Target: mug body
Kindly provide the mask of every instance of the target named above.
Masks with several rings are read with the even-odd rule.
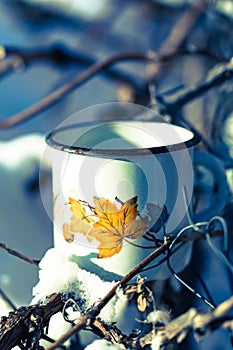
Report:
[[[81,267],[102,277],[107,280],[118,280],[127,273],[154,249],[157,243],[162,241],[165,235],[176,235],[181,228],[189,224],[187,211],[192,214],[193,170],[192,157],[193,147],[198,141],[197,137],[190,131],[167,123],[140,121],[110,121],[99,123],[84,123],[61,128],[50,134],[47,139],[48,144],[54,148],[53,163],[54,223],[54,245],[62,254],[67,255]],[[172,258],[172,262],[176,269],[181,270],[190,258],[191,250],[191,244],[176,252]],[[163,279],[169,276],[165,263],[139,274],[146,276],[150,279]]]

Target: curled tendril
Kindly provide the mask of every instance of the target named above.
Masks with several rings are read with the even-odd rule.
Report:
[[[73,311],[78,311],[81,315],[83,311],[82,308],[78,305],[78,301],[77,303],[73,298],[68,298],[65,302],[63,307],[62,312],[63,317],[66,322],[73,323],[74,320],[70,320],[68,314],[67,316],[67,311],[66,311],[68,307],[72,307]]]
[[[183,195],[184,201],[186,208],[187,217],[190,224],[187,226],[181,229],[170,245],[167,252],[167,258],[166,256],[167,265],[170,271],[175,278],[199,298],[212,308],[216,308],[210,297],[207,299],[201,294],[187,283],[176,273],[174,269],[171,265],[170,259],[173,251],[174,251],[174,246],[178,244],[178,241],[183,234],[191,229],[204,234],[206,238],[207,242],[212,250],[227,267],[232,274],[233,272],[233,265],[228,257],[229,251],[229,235],[227,226],[226,222],[223,217],[219,216],[215,216],[211,218],[208,222],[203,222],[193,223],[189,210],[188,206],[186,192],[184,187],[183,190]],[[223,250],[218,249],[214,243],[211,236],[210,231],[214,229],[214,224],[218,223],[222,226],[223,232]],[[179,244],[178,248],[185,243],[183,242]]]
[[[207,225],[206,226],[206,231],[205,233],[206,239],[210,247],[213,251],[218,257],[227,267],[232,274],[233,274],[233,265],[231,261],[229,259],[227,255],[229,250],[229,245],[228,240],[229,236],[226,222],[223,218],[219,216],[214,216],[216,217],[211,218]],[[220,223],[223,229],[223,234],[224,240],[223,247],[223,251],[222,251],[216,247],[216,246],[213,242],[210,232],[210,230],[213,230],[213,223],[217,223],[216,222]]]
[[[203,232],[203,231],[199,229],[207,224],[203,223],[196,223],[198,224],[189,225],[185,227],[181,230],[180,231],[169,247],[167,253],[166,260],[168,268],[174,277],[197,297],[199,298],[214,310],[215,307],[212,302],[205,297],[196,290],[185,281],[176,273],[174,269],[171,265],[171,263],[170,259],[172,254],[171,255],[174,246],[183,233],[190,230],[191,229],[197,230],[197,227],[199,232]],[[183,242],[180,244],[182,245],[185,243]]]

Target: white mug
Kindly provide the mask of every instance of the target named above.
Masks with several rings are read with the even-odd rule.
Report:
[[[151,121],[154,112],[142,106],[120,103],[105,103],[77,113],[66,123],[48,135],[47,140],[48,145],[54,148],[53,161],[54,227],[54,238],[55,248],[85,269],[98,275],[105,280],[118,280],[127,273],[156,247],[156,243],[162,242],[164,235],[175,235],[185,226],[189,224],[189,215],[195,220],[192,207],[194,179],[193,164],[193,149],[200,139],[195,133],[182,127],[163,122],[159,120]],[[197,218],[205,220],[223,208],[226,198],[227,190],[224,170],[214,157],[199,151],[198,160],[212,172],[217,183],[219,201],[215,201],[209,208],[204,208],[204,216],[200,212]],[[171,262],[178,272],[185,267],[190,259],[191,243],[174,253]],[[165,264],[141,273],[151,279],[163,279],[170,276]],[[93,115],[94,122],[82,121],[83,117]]]

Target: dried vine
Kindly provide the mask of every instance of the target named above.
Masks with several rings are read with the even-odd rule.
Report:
[[[214,311],[205,313],[207,314],[201,318],[199,312],[193,309],[163,327],[159,327],[155,335],[154,330],[144,336],[135,336],[132,329],[132,334],[128,335],[122,333],[115,324],[110,324],[103,321],[98,316],[103,307],[115,296],[117,290],[124,287],[147,266],[156,259],[167,252],[172,243],[172,238],[166,241],[158,248],[151,253],[118,282],[114,286],[106,295],[82,316],[72,328],[49,346],[46,350],[53,350],[60,346],[67,340],[75,334],[84,329],[88,329],[99,336],[103,337],[116,344],[122,344],[125,348],[138,349],[142,348],[148,344],[157,337],[161,343],[161,346],[168,343],[175,338],[178,343],[182,341],[192,329],[196,334],[200,334],[201,328],[203,336],[207,330],[214,331],[216,325],[230,328],[233,324],[224,322],[232,318],[223,318],[233,306],[233,300],[232,298],[221,305]],[[64,306],[64,301],[61,295],[56,293],[50,297],[45,305],[38,304],[26,307],[22,307],[10,313],[8,317],[3,316],[0,322],[0,348],[3,350],[8,350],[17,345],[24,349],[25,343],[27,345],[26,349],[35,350],[39,349],[39,342],[41,338],[45,337],[44,329],[48,326],[51,316],[62,310]],[[192,240],[202,239],[205,237],[204,233],[195,233],[191,233],[180,238],[176,243]],[[34,260],[14,251],[14,255],[26,261],[31,264],[35,264]],[[210,234],[213,236],[223,236],[223,231],[215,231]],[[202,328],[199,326],[202,321]],[[3,245],[3,249],[7,248]]]

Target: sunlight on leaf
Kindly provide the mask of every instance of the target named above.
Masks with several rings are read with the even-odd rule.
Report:
[[[136,239],[142,237],[148,227],[148,219],[147,217],[136,219],[138,214],[137,207],[137,197],[134,197],[122,204],[119,210],[116,205],[104,198],[98,198],[94,197],[95,209],[95,214],[99,221],[93,224],[93,228],[90,230],[89,235],[101,243],[98,246],[99,253],[98,257],[101,258],[110,257],[120,252],[123,246],[123,240]]]
[[[95,221],[91,217],[87,215],[85,207],[84,207],[80,201],[73,198],[69,197],[69,203],[71,207],[71,211],[73,212],[71,219],[70,225],[66,224],[63,225],[63,236],[66,241],[70,243],[74,241],[74,233],[80,233],[85,235],[89,241],[89,242],[93,242],[93,238],[88,236],[88,231],[90,230],[91,226],[91,224]]]
[[[74,234],[83,234],[87,239],[91,243],[95,238],[99,244],[98,247],[98,258],[110,257],[120,252],[123,246],[124,241],[130,244],[130,240],[138,239],[144,235],[148,228],[149,218],[139,216],[138,210],[137,197],[133,197],[125,202],[120,202],[120,207],[115,203],[113,203],[107,199],[94,197],[94,207],[90,206],[87,202],[69,197],[69,204],[73,215],[70,220],[70,224],[65,223],[63,226],[63,235],[65,240],[70,243],[74,241]]]
[[[145,296],[142,295],[144,294],[139,294],[139,295],[137,299],[138,310],[141,312],[143,312],[147,309],[145,308],[150,305]]]
[[[125,290],[125,294],[126,294],[129,300],[132,300],[136,295],[138,311],[143,312],[150,306],[150,305],[153,300],[153,296],[152,292],[145,282],[146,279],[139,276],[137,278],[137,284],[131,285],[126,286]]]
[[[81,219],[83,222],[84,223],[88,224],[88,225],[94,221],[91,217],[87,215],[85,207],[84,207],[80,201],[73,198],[69,197],[69,201],[71,208],[72,211],[74,215],[77,219]]]
[[[65,240],[69,243],[72,243],[74,240],[74,235],[71,231],[70,233],[70,227],[68,223],[64,223],[63,226],[63,236]]]

